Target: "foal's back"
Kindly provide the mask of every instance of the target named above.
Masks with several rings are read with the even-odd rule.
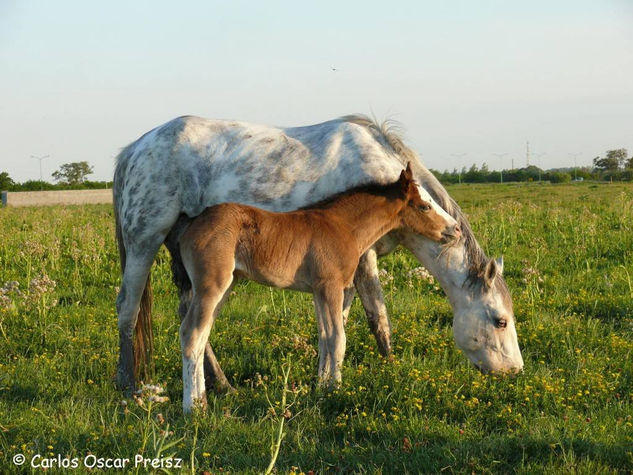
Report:
[[[232,266],[239,277],[245,277],[267,285],[304,291],[313,291],[315,286],[324,281],[335,281],[347,286],[351,285],[354,271],[360,256],[348,225],[337,216],[326,209],[301,210],[284,213],[276,213],[237,203],[225,203],[208,208],[193,222],[182,237],[181,246],[183,252],[191,253],[188,260],[193,263],[196,277],[212,278],[207,272],[211,272],[220,265]]]

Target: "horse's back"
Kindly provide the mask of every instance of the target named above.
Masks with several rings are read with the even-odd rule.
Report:
[[[402,166],[372,135],[366,127],[340,119],[309,126],[284,129],[235,121],[213,120],[190,116],[184,116],[172,120],[150,131],[124,149],[118,156],[114,180],[115,204],[124,235],[129,241],[150,239],[153,234],[165,236],[180,214],[195,217],[207,207],[223,202],[238,202],[278,211],[296,209],[363,183],[392,181]]]

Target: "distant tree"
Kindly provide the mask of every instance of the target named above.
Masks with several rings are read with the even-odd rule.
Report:
[[[481,181],[481,174],[476,164],[473,164],[469,169],[464,175],[463,177],[463,181],[470,183],[476,183]]]
[[[15,182],[11,178],[7,172],[0,172],[0,190],[8,190],[12,188],[15,184]]]
[[[627,149],[623,148],[619,149],[606,151],[607,159],[611,160],[618,161],[619,168],[625,168],[626,163],[628,154]]]
[[[35,180],[29,180],[20,184],[16,184],[13,191],[30,191],[51,190],[56,189],[56,186],[50,183],[45,181]]]
[[[52,175],[55,180],[61,183],[72,185],[83,183],[88,175],[93,173],[93,168],[89,165],[87,161],[83,161],[79,162],[75,162],[64,164],[56,171]]]
[[[557,171],[553,171],[555,172],[551,172],[547,173],[545,178],[549,180],[552,183],[566,183],[571,181],[571,176],[569,173],[565,172]]]
[[[627,163],[627,156],[628,154],[626,149],[622,148],[623,149],[610,150],[606,152],[606,158],[599,157],[594,158],[593,163],[595,168],[601,172],[612,171],[616,171],[621,168],[625,167]]]
[[[628,159],[625,165],[625,168],[628,169],[633,169],[633,155],[632,157]]]

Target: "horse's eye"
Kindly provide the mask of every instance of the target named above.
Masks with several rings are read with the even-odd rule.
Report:
[[[507,320],[501,318],[497,318],[493,320],[496,328],[506,328],[507,326]]]
[[[422,212],[427,212],[431,210],[431,205],[426,203],[424,203],[418,206],[419,210],[424,211]]]

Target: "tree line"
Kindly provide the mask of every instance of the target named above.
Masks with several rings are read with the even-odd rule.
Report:
[[[431,170],[438,179],[444,184],[473,183],[527,182],[534,181],[548,181],[552,183],[565,183],[574,180],[580,180],[633,181],[633,157],[628,157],[627,149],[608,150],[604,157],[598,156],[593,159],[593,167],[571,167],[545,170],[533,165],[522,168],[498,171],[489,169],[485,163],[479,168],[475,163],[469,168],[464,167],[460,170],[444,171]]]
[[[0,172],[0,190],[7,191],[29,191],[52,190],[87,189],[103,189],[112,187],[112,182],[87,180],[87,176],[93,173],[93,167],[89,165],[87,161],[74,162],[61,165],[59,169],[52,173],[52,177],[56,183],[52,183],[42,180],[30,180],[20,183],[14,181],[7,172]]]

